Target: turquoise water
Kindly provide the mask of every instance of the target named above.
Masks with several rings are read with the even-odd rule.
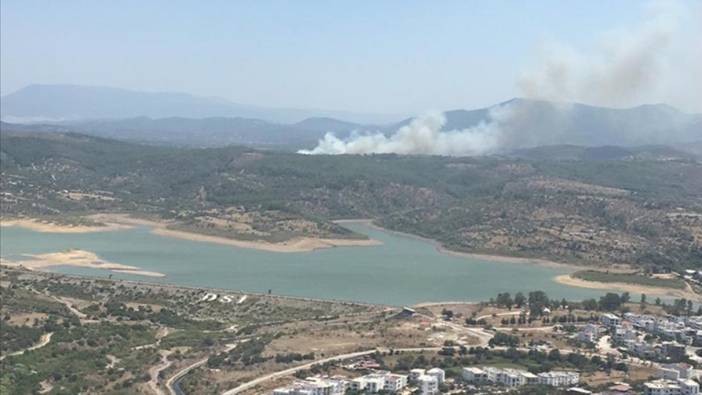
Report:
[[[543,290],[552,298],[581,299],[600,296],[605,291],[576,288],[555,283],[552,278],[569,270],[526,264],[497,263],[478,259],[442,254],[430,242],[383,231],[358,223],[344,225],[383,242],[382,245],[366,247],[340,247],[301,253],[276,253],[203,242],[182,240],[153,234],[145,227],[117,231],[77,234],[43,233],[15,227],[3,227],[0,233],[0,254],[5,258],[16,258],[24,254],[56,252],[74,248],[95,252],[105,260],[167,274],[163,279],[109,272],[104,270],[69,267],[54,267],[53,271],[64,273],[119,278],[200,287],[213,287],[254,292],[266,292],[270,289],[275,294],[399,305],[407,305],[422,302],[487,300],[500,292]]]

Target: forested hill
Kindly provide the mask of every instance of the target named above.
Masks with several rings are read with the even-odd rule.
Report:
[[[2,216],[41,216],[64,220],[95,211],[127,212],[177,220],[180,228],[237,238],[279,241],[302,235],[328,237],[356,237],[330,220],[344,218],[372,218],[385,227],[436,239],[453,250],[535,257],[590,264],[627,263],[661,268],[702,266],[702,165],[693,158],[666,155],[620,155],[613,159],[592,160],[586,155],[564,160],[539,159],[544,153],[523,153],[522,158],[492,157],[461,158],[383,155],[365,156],[309,156],[236,147],[200,149],[147,146],[76,134],[3,132],[0,143]]]

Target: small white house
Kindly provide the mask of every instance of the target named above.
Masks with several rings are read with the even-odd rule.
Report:
[[[410,370],[409,379],[411,382],[415,382],[420,376],[425,375],[426,371],[427,370],[423,369],[415,368],[417,369],[412,369]]]
[[[444,383],[445,379],[445,372],[443,369],[437,368],[432,368],[427,371],[426,374],[432,376],[436,377],[438,383],[440,384]]]
[[[416,382],[419,389],[422,395],[431,395],[438,394],[439,390],[438,385],[439,385],[438,381],[436,377],[431,375],[422,375],[417,378]]]
[[[600,316],[600,322],[604,325],[610,327],[614,327],[620,324],[622,319],[618,316],[614,314],[610,313],[605,313]]]
[[[488,375],[486,371],[477,367],[464,367],[462,370],[462,376],[463,380],[470,383],[474,383],[479,384],[488,382]]]

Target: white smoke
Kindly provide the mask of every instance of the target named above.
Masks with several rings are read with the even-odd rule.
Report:
[[[441,131],[447,121],[442,114],[431,114],[418,118],[389,136],[382,133],[366,134],[355,134],[342,140],[329,132],[314,149],[298,151],[305,154],[360,154],[383,153],[461,156],[488,154],[502,150],[539,145],[564,143],[573,137],[563,135],[571,121],[568,102],[581,102],[595,105],[620,107],[660,101],[650,99],[655,97],[676,105],[676,98],[683,98],[688,103],[700,103],[702,88],[702,35],[700,24],[702,20],[702,7],[690,9],[677,2],[650,3],[644,23],[632,29],[613,31],[604,35],[593,51],[580,51],[564,45],[551,45],[535,66],[523,73],[517,82],[518,87],[525,97],[553,101],[553,104],[517,101],[491,109],[488,120],[465,130]],[[551,123],[539,130],[524,130],[524,125],[541,124],[545,118]]]
[[[392,153],[408,155],[431,155],[464,156],[479,155],[492,152],[498,147],[501,134],[499,119],[505,117],[505,109],[497,106],[490,114],[490,120],[464,130],[441,131],[446,122],[445,115],[438,113],[431,113],[414,119],[407,125],[400,128],[389,136],[379,132],[368,134],[353,133],[348,139],[340,139],[331,133],[327,133],[314,149],[297,151],[303,154],[377,154]]]
[[[522,73],[516,84],[525,96],[556,101],[579,102],[602,106],[621,107],[633,106],[648,102],[664,102],[685,105],[676,101],[682,86],[685,93],[701,91],[701,81],[697,75],[702,68],[702,33],[698,27],[702,17],[700,10],[686,7],[681,3],[673,1],[649,3],[644,21],[638,26],[628,29],[620,29],[604,33],[592,50],[579,50],[560,43],[546,45],[534,66]],[[688,74],[687,70],[699,70]],[[699,104],[699,93],[695,93]]]

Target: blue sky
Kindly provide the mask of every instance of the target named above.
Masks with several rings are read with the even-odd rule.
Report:
[[[205,96],[217,96],[241,103],[281,107],[332,109],[380,113],[416,113],[425,110],[480,107],[521,95],[516,82],[523,70],[538,61],[539,48],[554,41],[587,52],[606,31],[634,28],[645,20],[647,3],[636,1],[417,1],[202,1],[50,1],[2,0],[1,5],[1,93],[5,95],[31,83],[66,83],[110,86],[153,91],[182,91]]]

